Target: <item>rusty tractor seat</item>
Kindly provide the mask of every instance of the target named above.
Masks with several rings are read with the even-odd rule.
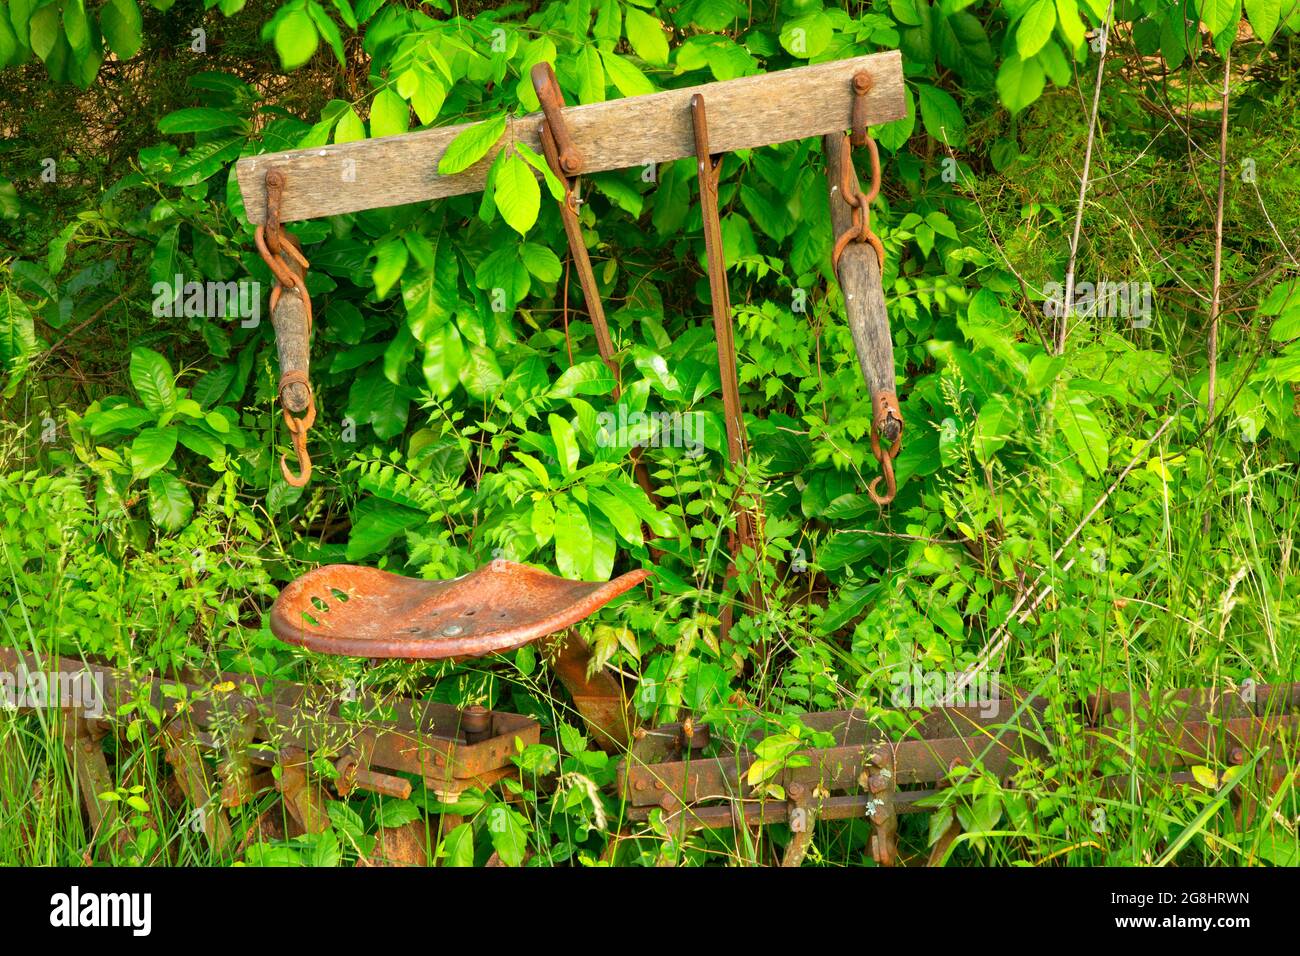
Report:
[[[307,573],[285,587],[270,610],[270,630],[283,641],[326,654],[374,658],[427,659],[470,658],[511,650],[573,625],[649,577],[649,570],[635,570],[608,582],[571,581],[534,568],[497,559],[482,568],[452,580],[420,580],[364,566],[327,565]]]

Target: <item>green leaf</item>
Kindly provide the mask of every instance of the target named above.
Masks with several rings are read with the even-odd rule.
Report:
[[[1200,18],[1212,35],[1216,36],[1232,25],[1233,17],[1237,10],[1236,0],[1197,0],[1197,10]]]
[[[509,867],[516,867],[522,864],[527,847],[527,833],[525,818],[517,811],[503,804],[496,804],[487,811],[489,832],[491,836],[491,841],[502,863]]]
[[[487,400],[496,395],[503,383],[503,377],[499,365],[493,352],[484,346],[473,344],[469,347],[465,360],[458,372],[458,380],[472,398]]]
[[[1245,0],[1245,10],[1254,33],[1265,43],[1271,39],[1276,30],[1280,18],[1281,8],[1281,0]]]
[[[89,24],[84,5],[84,0],[63,0],[62,7],[64,34],[69,46],[79,60],[84,58],[89,51],[90,41]]]
[[[338,835],[333,829],[329,829],[317,836],[315,845],[311,849],[310,863],[311,867],[330,868],[338,866],[342,858],[342,849]]]
[[[440,398],[447,398],[459,383],[459,370],[463,366],[466,354],[463,341],[455,325],[448,322],[430,335],[425,343],[424,359],[422,369],[429,388]]]
[[[545,159],[525,143],[517,141],[514,145],[516,153],[520,156],[541,174],[553,199],[558,202],[564,200],[565,186],[551,170]]]
[[[625,541],[634,546],[643,545],[642,522],[627,502],[603,490],[593,487],[588,490],[590,502],[608,518],[613,528]]]
[[[603,51],[601,54],[606,72],[617,89],[625,96],[636,96],[654,92],[654,86],[643,72],[626,59],[611,51]]]
[[[564,495],[557,495],[554,502],[556,509],[554,530],[557,568],[563,577],[578,580],[584,579],[591,562],[593,543],[592,531],[585,512]]]
[[[396,536],[410,530],[423,526],[428,520],[425,514],[410,508],[384,501],[371,501],[368,509],[357,508],[345,553],[346,560],[354,562],[385,549]]]
[[[458,135],[448,146],[438,163],[438,172],[444,175],[452,175],[460,172],[482,159],[496,142],[500,139],[506,128],[506,118],[504,114],[470,127]]]
[[[1015,56],[1006,58],[999,70],[996,80],[996,87],[1003,104],[1013,113],[1019,112],[1035,101],[1042,93],[1045,83],[1045,75],[1041,66],[1035,60],[1026,61]]]
[[[622,14],[617,0],[600,0],[600,5],[593,33],[603,48],[608,48],[617,44],[620,38],[622,30]]]
[[[370,122],[370,133],[372,137],[381,137],[406,133],[409,128],[410,111],[406,102],[390,88],[385,88],[376,95],[371,105]]]
[[[926,132],[937,141],[959,148],[964,142],[965,125],[960,109],[950,94],[935,87],[924,84],[917,84],[917,92],[920,102],[920,111]]]
[[[802,59],[810,59],[819,55],[829,46],[833,36],[833,29],[830,17],[824,11],[819,10],[787,21],[782,27],[779,40],[782,47],[792,56]]]
[[[247,125],[242,118],[224,110],[204,107],[195,107],[173,111],[162,118],[158,123],[159,132],[169,135],[202,132]]]
[[[136,0],[110,0],[100,10],[99,15],[101,30],[111,50],[121,60],[131,59],[138,52],[142,43],[142,18]]]
[[[512,453],[537,479],[542,488],[550,488],[550,477],[544,465],[537,459],[531,455],[516,449]],[[541,501],[535,503],[541,505]]]
[[[660,20],[632,6],[626,8],[625,30],[627,39],[638,56],[650,63],[660,67],[668,62],[669,50],[666,33]]]
[[[274,34],[274,46],[281,59],[282,68],[286,71],[296,69],[309,61],[318,47],[319,37],[317,27],[305,10],[298,9],[290,11],[280,19]]]
[[[1011,426],[1014,420],[1014,414],[1003,396],[995,394],[982,406],[976,421],[974,440],[974,449],[980,464],[987,467],[996,452],[1007,443]]]
[[[527,242],[522,244],[520,251],[521,258],[529,272],[541,281],[549,283],[558,281],[563,271],[563,266],[555,252],[549,248],[537,243]]]
[[[583,104],[605,101],[605,76],[599,51],[594,45],[586,45],[579,51],[575,64],[578,81],[578,90],[579,102]]]
[[[16,60],[21,48],[16,34],[11,26],[7,8],[3,8],[0,14],[0,67],[10,64],[10,60]],[[8,181],[0,177],[0,186],[6,185]],[[0,205],[0,212],[4,207]],[[0,219],[5,217],[1,214]]]
[[[650,500],[643,489],[633,483],[611,482],[604,486],[605,491],[620,498],[629,504],[638,516],[657,537],[670,537],[676,535],[678,531],[671,516],[658,510]]]
[[[141,479],[153,475],[169,463],[176,448],[178,437],[176,427],[160,427],[143,428],[132,442],[130,454],[132,468],[135,479]]]
[[[1169,8],[1161,23],[1160,42],[1161,53],[1170,70],[1177,70],[1186,58],[1188,38],[1185,34],[1186,25],[1182,6]]]
[[[1,286],[0,291],[0,372],[8,375],[10,379],[5,388],[6,397],[14,393],[32,355],[36,353],[37,343],[33,316],[26,305],[9,286]]]
[[[473,828],[470,823],[464,823],[457,826],[448,833],[442,842],[440,853],[445,860],[445,866],[452,867],[472,867],[474,863]]]
[[[1300,335],[1300,280],[1291,280],[1278,283],[1260,304],[1258,312],[1263,316],[1275,316],[1269,328],[1269,337],[1272,341],[1285,342]]]
[[[514,230],[523,235],[535,224],[540,208],[540,188],[531,167],[516,153],[512,153],[506,160],[496,176],[494,194],[496,205],[503,218]]]
[[[613,375],[603,361],[594,359],[569,367],[559,378],[549,392],[551,398],[566,398],[581,394],[590,394],[603,395],[611,392],[615,384]]]
[[[174,410],[177,402],[177,394],[172,371],[168,362],[161,354],[144,347],[138,347],[132,350],[129,365],[129,375],[133,386],[146,408],[158,415]]]
[[[30,30],[30,47],[43,62],[51,55],[61,35],[58,3],[51,3],[37,9],[31,14],[29,22]]]
[[[225,455],[225,445],[202,429],[186,424],[181,424],[178,435],[180,443],[192,451],[211,461],[217,461]]]
[[[346,66],[345,55],[341,35],[338,27],[316,0],[309,0],[307,7],[308,12],[320,33],[324,37],[334,53],[338,62],[342,66]]]
[[[1108,436],[1104,427],[1087,403],[1089,396],[1073,392],[1067,392],[1064,401],[1058,406],[1056,418],[1058,427],[1085,472],[1094,479],[1099,478],[1106,471],[1109,459]]]
[[[383,299],[388,295],[394,285],[401,277],[407,265],[409,254],[406,244],[399,238],[390,238],[378,246],[375,251],[376,261],[372,273],[377,299]]]
[[[914,4],[914,0],[890,0],[889,5],[892,15],[900,24],[908,26],[921,26],[921,16],[917,11]]]
[[[148,506],[151,517],[155,525],[170,531],[178,531],[193,513],[193,503],[189,493],[182,481],[172,473],[154,474],[148,481]]]
[[[1206,789],[1211,791],[1217,790],[1219,781],[1215,772],[1208,767],[1201,765],[1196,765],[1191,768],[1192,774],[1196,782]]]
[[[1086,40],[1086,29],[1080,17],[1076,0],[1055,0],[1058,26],[1069,47],[1071,54]]]
[[[1287,342],[1300,336],[1300,303],[1297,304],[1274,320],[1270,327],[1269,337],[1272,341],[1281,342]]]
[[[168,184],[175,186],[185,186],[194,185],[207,179],[214,175],[237,157],[244,144],[244,138],[241,134],[207,141],[196,146],[174,164],[167,180]]]
[[[586,575],[587,580],[604,581],[610,579],[616,552],[616,540],[613,525],[605,515],[593,508],[588,508],[587,512],[592,534],[591,562]]]
[[[367,138],[364,124],[353,108],[349,106],[339,118],[334,131],[334,143],[339,144],[363,140]]]
[[[579,451],[574,430],[569,421],[552,413],[548,417],[551,433],[556,445],[556,451],[562,473],[566,476],[571,476],[577,468],[579,457]]]
[[[383,799],[375,814],[375,823],[382,828],[393,828],[403,826],[420,818],[420,811],[418,806],[410,800],[392,799]]]
[[[553,538],[555,523],[555,509],[549,498],[541,498],[534,502],[531,510],[530,527],[536,539],[538,547],[543,547]],[[538,462],[537,467],[542,467]]]
[[[101,437],[115,431],[133,429],[147,422],[154,420],[154,415],[142,408],[127,405],[104,410],[85,417],[83,423],[93,437]]]
[[[1056,24],[1056,8],[1051,0],[1037,0],[1019,20],[1016,32],[1016,47],[1020,57],[1027,60],[1036,54],[1048,40]]]

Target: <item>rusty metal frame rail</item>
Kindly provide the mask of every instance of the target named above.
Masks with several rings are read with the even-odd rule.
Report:
[[[465,709],[404,697],[359,697],[355,703],[367,715],[356,719],[344,718],[339,711],[345,701],[321,687],[220,672],[200,672],[183,679],[133,676],[106,665],[54,656],[38,660],[34,655],[0,647],[0,667],[10,672],[74,673],[88,672],[102,681],[102,716],[88,717],[78,707],[67,710],[68,724],[77,728],[70,740],[93,757],[85,743],[120,729],[114,716],[120,707],[145,695],[152,706],[167,714],[162,742],[179,768],[194,792],[206,792],[191,755],[198,751],[217,752],[224,779],[221,804],[238,805],[253,795],[251,766],[286,765],[285,754],[327,753],[340,773],[336,786],[343,794],[358,788],[396,796],[410,795],[410,782],[397,773],[417,775],[430,790],[449,797],[471,787],[486,787],[512,774],[516,738],[526,745],[540,742],[540,724],[527,716],[475,707]],[[96,794],[80,787],[96,823]],[[101,774],[86,784],[102,785]],[[176,690],[184,704],[178,711]],[[101,761],[87,765],[102,770]]]
[[[907,738],[894,739],[873,728],[862,710],[804,714],[800,719],[807,727],[836,734],[834,746],[798,752],[809,765],[784,769],[772,782],[783,787],[787,800],[765,798],[745,781],[755,755],[746,748],[705,757],[711,734],[706,727],[670,723],[642,735],[619,769],[619,782],[632,821],[646,821],[655,809],[663,810],[669,832],[779,823],[792,823],[792,836],[783,863],[797,866],[806,851],[813,819],[872,819],[874,859],[885,866],[898,861],[895,814],[925,811],[948,784],[955,767],[977,765],[998,778],[1010,778],[1023,758],[1048,758],[1056,747],[1068,748],[1070,741],[1055,740],[1048,731],[1045,699],[1000,700],[991,712],[1012,717],[983,716],[984,707],[948,707],[924,711]],[[1191,767],[1197,764],[1242,765],[1250,753],[1264,746],[1275,756],[1300,750],[1300,685],[1257,686],[1253,702],[1247,703],[1235,693],[1184,689],[1154,700],[1146,695],[1115,694],[1093,695],[1081,712],[1087,730],[1074,741],[1107,790],[1120,792],[1133,775],[1196,786]],[[1280,770],[1267,775],[1273,787],[1281,782]],[[1112,772],[1121,764],[1128,772]]]

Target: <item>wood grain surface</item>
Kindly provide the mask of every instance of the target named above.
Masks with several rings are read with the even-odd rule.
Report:
[[[694,94],[704,95],[709,113],[711,149],[717,154],[845,130],[850,126],[852,102],[851,79],[858,70],[868,70],[874,81],[867,100],[867,117],[872,126],[905,116],[901,56],[896,50],[882,53],[565,109],[563,114],[589,173],[665,162],[695,154],[689,101]],[[504,134],[483,159],[458,174],[443,177],[436,168],[448,145],[471,123],[376,139],[247,157],[237,162],[236,173],[249,222],[262,223],[265,217],[265,173],[274,166],[286,173],[281,220],[286,222],[404,204],[481,191],[495,154],[516,140],[540,151],[538,131],[540,112],[509,120]]]

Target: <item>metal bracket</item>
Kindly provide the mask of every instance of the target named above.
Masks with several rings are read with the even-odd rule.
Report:
[[[895,764],[892,750],[886,746],[875,751],[868,760],[868,769],[864,772],[865,786],[871,796],[867,806],[867,815],[873,825],[873,832],[870,839],[871,856],[880,866],[893,867],[897,861],[898,848],[897,831],[897,811],[894,800],[896,791]]]
[[[800,866],[812,842],[817,814],[812,790],[801,783],[792,783],[785,789],[788,800],[788,821],[791,832],[791,839],[784,852],[781,863],[782,868],[796,868]]]
[[[558,158],[558,164],[563,173],[569,176],[577,176],[583,169],[583,156],[574,144],[562,114],[565,102],[551,64],[545,61],[535,64],[530,74],[545,118],[539,129],[544,148],[548,137],[552,140],[552,147]]]

